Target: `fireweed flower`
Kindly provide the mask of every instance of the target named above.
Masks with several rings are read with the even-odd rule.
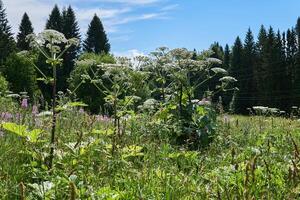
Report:
[[[32,109],[32,113],[35,117],[39,112],[38,111],[38,107],[35,105],[33,105]]]
[[[110,118],[108,116],[104,115],[96,115],[96,120],[99,122],[110,122]]]
[[[20,113],[16,113],[15,118],[17,121],[21,120],[22,118],[22,114]]]
[[[7,112],[3,112],[2,114],[1,112],[1,120],[6,121],[8,121],[13,118],[13,115],[12,114]]]
[[[28,99],[24,98],[23,100],[22,98],[21,107],[25,109],[26,108],[28,108]]]
[[[80,108],[79,111],[79,113],[83,114],[84,112],[85,114],[84,109]]]

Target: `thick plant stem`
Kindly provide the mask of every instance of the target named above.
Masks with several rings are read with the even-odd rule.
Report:
[[[56,84],[57,80],[56,75],[56,67],[57,66],[53,65],[53,88],[52,92],[53,97],[52,102],[52,113],[53,111],[52,118],[52,126],[51,133],[50,150],[49,167],[49,169],[51,169],[53,165],[54,154],[55,146],[55,141],[56,123],[57,116],[56,111]]]
[[[25,186],[23,182],[22,181],[19,185],[20,193],[20,198],[21,200],[25,200],[26,199],[25,194]]]
[[[182,104],[183,91],[183,87],[184,86],[180,85],[180,89],[179,100],[179,106],[178,104],[179,108],[179,117],[182,118],[183,111]]]
[[[71,181],[69,185],[70,189],[70,200],[76,200],[76,187],[74,183],[72,182]]]
[[[114,132],[112,140],[112,156],[114,156],[116,147],[116,137],[118,130],[117,131],[118,125],[117,110],[117,100],[114,100],[114,107],[113,105],[114,111]]]

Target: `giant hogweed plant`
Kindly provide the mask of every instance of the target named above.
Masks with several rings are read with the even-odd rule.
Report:
[[[141,90],[150,90],[148,97],[152,97],[159,101],[161,107],[155,115],[160,119],[174,128],[170,131],[177,134],[176,139],[183,141],[188,141],[197,147],[208,143],[211,133],[214,131],[215,117],[214,109],[210,106],[200,104],[207,103],[208,100],[195,99],[197,91],[211,80],[217,77],[221,77],[216,85],[212,88],[207,88],[208,92],[206,98],[208,99],[222,91],[234,90],[231,83],[237,81],[232,77],[227,76],[226,70],[214,66],[222,64],[220,60],[209,57],[209,52],[205,52],[200,60],[192,60],[192,53],[185,49],[178,49],[170,50],[166,47],[162,47],[148,57],[136,57],[134,64],[125,59],[118,59],[117,64],[100,64],[96,70],[90,67],[91,73],[86,72],[82,77],[83,82],[89,81],[98,89],[100,93],[104,94],[106,102],[110,106],[114,120],[115,135],[119,135],[119,128],[120,118],[135,111],[133,104],[141,103]],[[136,85],[143,85],[145,81],[148,87],[139,87]],[[115,137],[113,137],[113,153],[115,145]],[[139,80],[138,83],[132,80]]]
[[[149,71],[152,75],[152,84],[155,92],[159,94],[157,99],[161,100],[164,106],[157,114],[165,121],[169,121],[171,124],[175,125],[173,131],[177,134],[175,137],[179,143],[190,143],[193,148],[197,148],[208,144],[213,133],[216,116],[209,100],[222,91],[227,91],[237,89],[231,87],[231,83],[236,82],[236,79],[227,75],[227,71],[216,66],[221,64],[220,60],[210,57],[209,50],[203,53],[200,60],[193,60],[191,52],[185,49],[176,49],[170,50],[167,48],[163,47],[156,50],[144,66],[144,71]],[[207,87],[202,93],[204,94],[203,99],[196,99],[196,92],[205,86]],[[216,85],[212,89],[210,81],[217,77],[221,77]]]
[[[139,92],[137,88],[136,80],[143,81],[147,79],[147,74],[143,72],[139,71],[133,69],[129,62],[126,58],[118,58],[116,64],[102,64],[98,65],[96,69],[92,69],[92,64],[89,69],[91,73],[86,72],[86,73],[82,75],[82,82],[89,82],[95,86],[98,89],[99,93],[105,96],[106,108],[111,111],[111,113],[113,120],[113,124],[112,145],[112,149],[111,153],[114,155],[117,145],[117,140],[121,140],[120,136],[124,133],[125,126],[122,131],[120,126],[121,120],[126,121],[126,118],[133,115],[135,112],[136,104],[141,101],[141,97],[134,95],[134,94]],[[140,86],[144,84],[139,83]]]
[[[138,89],[134,90],[137,84],[132,81],[133,77],[141,77],[139,85],[147,83],[148,87],[142,89],[150,88],[151,96],[160,102],[161,108],[155,114],[158,118],[173,127],[170,131],[177,133],[176,139],[185,141],[189,140],[198,147],[203,143],[207,144],[210,136],[209,135],[213,130],[215,122],[215,117],[214,110],[211,106],[199,105],[209,101],[195,100],[195,94],[197,90],[215,77],[221,77],[218,84],[213,88],[207,88],[208,92],[206,98],[208,99],[219,92],[235,89],[230,87],[231,83],[237,81],[232,77],[227,76],[226,70],[214,66],[217,64],[222,64],[220,60],[208,57],[209,52],[204,52],[202,60],[192,60],[192,53],[185,49],[175,49],[170,51],[168,48],[162,47],[148,57],[140,57],[136,58],[134,64],[125,59],[119,59],[117,64],[103,64],[99,65],[97,70],[91,70],[92,74],[87,73],[82,76],[84,82],[89,81],[102,93],[106,95],[106,101],[113,111],[115,135],[119,132],[118,129],[119,119],[135,109],[127,109],[137,102],[140,103],[141,99],[133,94],[137,94]],[[109,87],[104,83],[108,81],[110,83]]]
[[[76,38],[66,39],[64,35],[58,31],[52,30],[46,30],[37,35],[31,34],[27,36],[27,40],[31,42],[31,46],[39,51],[46,59],[46,63],[51,65],[52,69],[52,77],[48,77],[43,74],[41,70],[37,66],[37,70],[42,74],[43,78],[42,80],[46,83],[50,83],[52,86],[52,123],[50,145],[50,152],[49,156],[48,165],[49,169],[51,169],[53,164],[55,145],[57,112],[57,72],[57,68],[62,65],[62,61],[63,61],[62,57],[67,51],[71,46],[75,46],[79,45],[79,40]]]

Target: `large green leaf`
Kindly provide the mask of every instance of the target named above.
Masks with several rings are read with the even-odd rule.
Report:
[[[28,127],[23,125],[19,125],[14,123],[2,123],[2,128],[7,131],[15,134],[22,137],[26,137],[26,131]]]
[[[18,136],[26,138],[29,142],[35,143],[38,142],[38,139],[41,133],[43,133],[43,130],[39,129],[35,129],[31,131],[29,131],[27,126],[23,125],[19,125],[14,123],[6,122],[8,123],[2,123],[2,128],[7,131],[14,134],[18,135]]]

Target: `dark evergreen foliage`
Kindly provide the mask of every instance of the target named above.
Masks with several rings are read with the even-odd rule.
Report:
[[[26,39],[27,35],[32,34],[34,30],[32,26],[32,24],[27,13],[24,13],[23,17],[21,21],[21,23],[19,27],[19,32],[17,36],[17,48],[20,50],[30,50],[29,43]]]
[[[193,50],[192,60],[197,60],[197,56],[198,57],[196,49]]]
[[[60,32],[62,32],[63,18],[58,6],[56,5],[55,5],[50,15],[49,16],[48,20],[47,20],[45,28],[48,29],[52,29],[56,30]]]
[[[13,92],[18,93],[23,92],[27,92],[30,97],[32,98],[38,93],[38,89],[36,77],[35,68],[33,64],[33,61],[34,57],[33,57],[27,53],[23,54],[19,53],[21,54],[11,54],[7,59],[5,63],[6,68],[5,66],[4,74],[7,80],[10,84],[10,88]]]
[[[228,69],[230,65],[230,51],[229,46],[227,43],[225,46],[224,52],[223,65],[222,65],[224,69]]]
[[[0,0],[0,64],[3,64],[5,60],[15,49],[15,43],[11,29],[10,24],[9,26],[5,8],[4,7],[2,0]]]
[[[256,46],[252,32],[249,28],[244,42],[244,47],[242,57],[242,62],[241,67],[239,84],[240,86],[239,96],[238,100],[240,101],[240,109],[242,113],[247,113],[247,108],[251,107],[253,103],[253,97],[255,96],[254,81],[254,70],[256,62]]]
[[[103,53],[109,53],[110,49],[110,45],[105,31],[102,23],[100,19],[97,15],[94,15],[94,16],[88,28],[87,35],[87,37],[83,44],[84,50],[85,51],[90,53],[94,53],[98,54]]]
[[[278,30],[276,33],[271,26],[268,30],[262,25],[259,32],[257,41],[256,43],[250,28],[247,33],[243,44],[238,36],[236,40],[231,52],[228,45],[225,46],[223,61],[223,68],[228,69],[230,75],[238,79],[237,85],[239,90],[235,99],[235,111],[238,113],[247,114],[247,109],[257,105],[279,108],[286,111],[290,111],[292,106],[300,107],[300,17],[295,28],[288,29],[286,33]],[[212,45],[215,50],[223,48],[218,47],[217,42]],[[232,95],[222,94],[225,99]],[[216,56],[217,54],[212,55]]]
[[[221,60],[224,56],[224,54],[223,47],[217,42],[216,42],[212,44],[210,48],[213,52],[213,55],[212,53],[211,57],[216,58]]]
[[[237,88],[243,88],[242,81],[243,81],[242,78],[241,73],[243,69],[243,45],[241,40],[240,37],[237,37],[236,39],[232,50],[231,65],[229,69],[230,74],[238,80],[237,86],[239,87]],[[239,93],[236,99],[236,108],[235,112],[239,112],[238,113],[242,112],[242,106],[243,100],[240,95]],[[242,90],[241,93],[243,92]]]
[[[63,65],[58,71],[58,83],[57,81],[58,90],[65,91],[67,88],[67,80],[70,75],[71,71],[74,69],[75,61],[79,53],[80,49],[80,47],[76,47],[72,46],[74,47],[69,48],[67,52],[64,54],[63,59]],[[72,38],[76,38],[80,39],[80,32],[78,23],[76,19],[75,13],[71,6],[67,7],[69,8],[63,10],[62,15],[62,32],[65,36],[68,39]]]

